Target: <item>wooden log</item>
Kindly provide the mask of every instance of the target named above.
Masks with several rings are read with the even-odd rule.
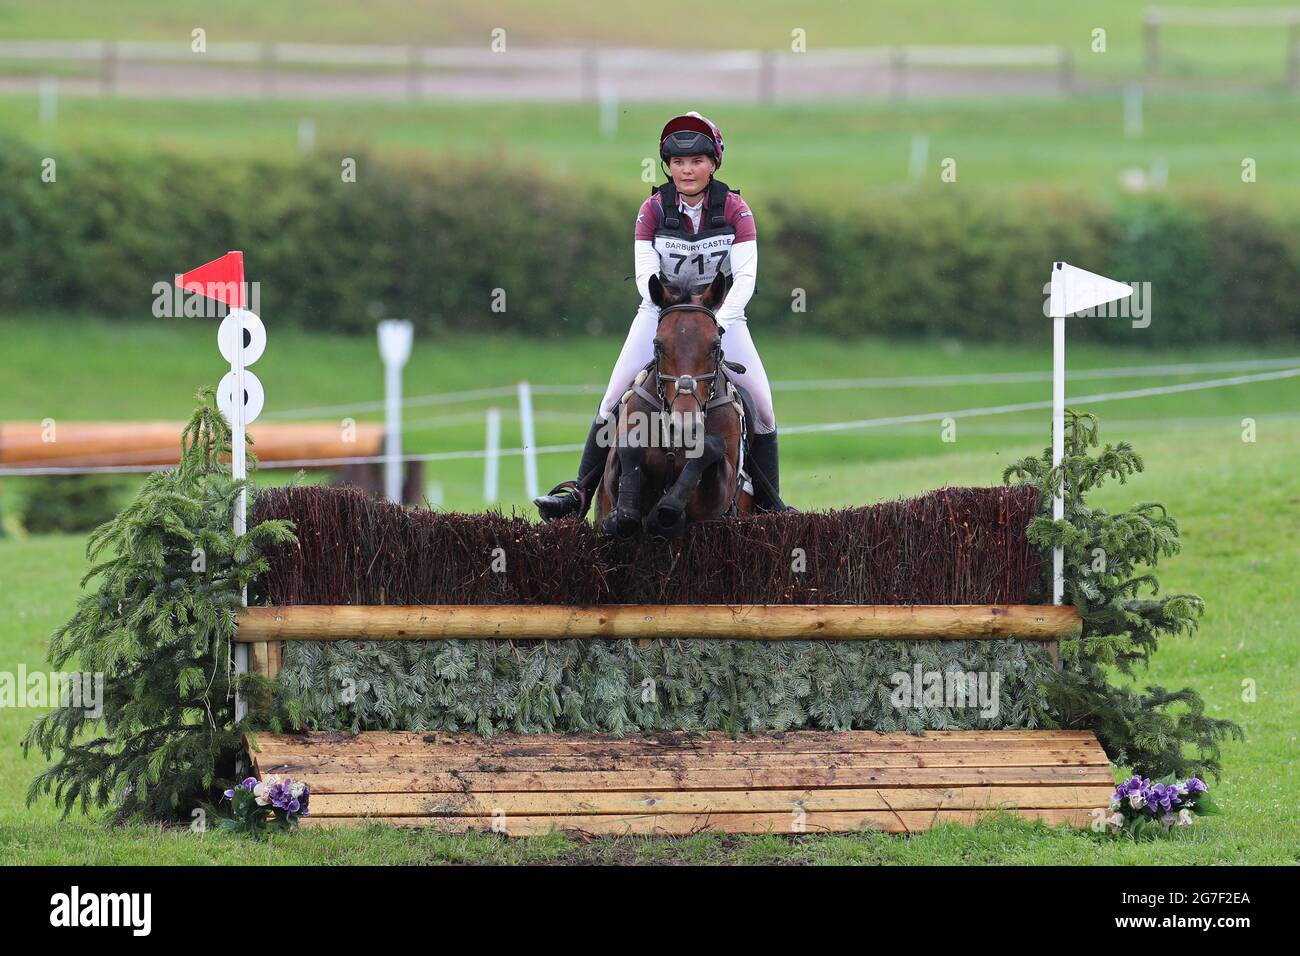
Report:
[[[458,755],[441,757],[395,752],[380,755],[304,757],[277,751],[276,762],[267,765],[270,772],[291,775],[391,772],[410,773],[432,770],[454,772],[511,770],[516,771],[617,771],[637,769],[679,770],[686,773],[701,770],[780,768],[904,768],[1054,766],[1106,766],[1106,755],[1081,748],[1074,750],[1013,750],[916,753],[905,752],[864,754],[733,753],[624,755],[520,756],[499,757]]]
[[[469,757],[511,760],[521,757],[589,757],[594,753],[616,757],[633,756],[706,758],[711,755],[753,755],[898,754],[938,755],[953,752],[1046,752],[1056,750],[1082,751],[1093,760],[1105,760],[1105,754],[1091,731],[1059,730],[1021,731],[1013,730],[927,731],[921,736],[900,732],[802,730],[781,735],[767,734],[738,737],[721,732],[698,733],[660,732],[617,738],[586,734],[502,734],[486,740],[468,733],[425,733],[409,731],[323,732],[248,735],[259,753],[263,747],[278,759],[331,760],[346,757],[391,755],[434,762]]]
[[[920,832],[942,823],[974,824],[994,810],[923,810],[919,811],[840,811],[804,813],[719,813],[697,814],[581,815],[442,817],[305,817],[301,823],[307,827],[345,827],[372,823],[408,827],[423,827],[450,832],[473,830],[494,830],[510,837],[542,835],[555,831],[572,831],[593,835],[686,835],[703,831],[758,834],[768,832],[791,834],[837,832],[849,832],[864,829],[895,833]],[[1015,816],[1053,826],[1086,827],[1091,819],[1091,809],[1014,808],[1005,810]]]
[[[236,641],[296,640],[563,639],[604,639],[879,640],[917,639],[976,640],[1011,637],[1040,641],[1078,636],[1082,619],[1072,606],[1024,605],[608,605],[589,607],[546,605],[422,605],[400,606],[295,605],[250,608],[239,617]]]
[[[287,747],[319,748],[332,752],[343,746],[398,746],[421,745],[439,748],[463,747],[482,753],[498,747],[513,753],[534,746],[539,753],[561,753],[618,747],[649,748],[661,751],[688,747],[695,750],[713,744],[735,752],[750,752],[749,748],[767,746],[794,752],[837,752],[843,749],[874,749],[878,745],[901,745],[911,749],[953,742],[961,744],[960,750],[975,742],[982,748],[997,742],[1012,746],[1039,747],[1057,745],[1057,741],[1096,742],[1095,733],[1087,730],[1055,729],[1033,730],[928,730],[921,734],[859,730],[836,731],[802,730],[783,733],[768,732],[738,737],[726,732],[649,731],[621,737],[587,733],[548,734],[502,733],[486,739],[470,732],[425,731],[308,731],[280,734],[263,733],[250,737],[276,748]]]
[[[345,770],[459,770],[627,770],[639,768],[666,770],[743,770],[747,767],[835,767],[1105,766],[1107,756],[1103,750],[1081,747],[1072,749],[938,750],[934,752],[852,753],[788,753],[782,752],[746,753],[711,752],[609,753],[540,754],[536,756],[454,753],[438,754],[389,750],[378,753],[342,754],[296,754],[277,749],[273,773],[340,773]]]
[[[617,792],[613,791],[586,791],[547,793],[513,792],[474,794],[455,792],[384,794],[313,794],[309,808],[313,817],[364,816],[490,816],[497,811],[510,815],[759,812],[874,810],[947,810],[1028,807],[1038,809],[1087,809],[1107,807],[1114,787],[1096,785],[1080,787],[971,787],[916,789],[827,789]]]
[[[632,769],[617,771],[502,771],[498,772],[421,770],[417,771],[378,770],[362,772],[352,769],[335,772],[301,774],[314,793],[352,793],[362,786],[374,793],[413,793],[464,790],[476,792],[518,791],[649,790],[788,789],[810,787],[881,788],[886,787],[1086,785],[1113,786],[1113,776],[1107,766],[1006,766],[1002,767],[902,767],[884,768],[862,767],[816,768],[788,767],[711,770]],[[258,762],[265,773],[277,773],[276,765],[264,757]]]
[[[58,421],[51,432],[37,422],[0,422],[0,467],[28,467],[162,466],[178,463],[183,422],[66,422]],[[250,426],[254,452],[262,462],[313,460],[380,455],[384,428],[378,423],[356,424],[355,441],[345,441],[341,428],[333,423],[263,422]]]

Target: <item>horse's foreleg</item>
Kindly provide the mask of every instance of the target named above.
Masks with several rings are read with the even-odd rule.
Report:
[[[687,502],[698,487],[706,470],[722,458],[726,450],[726,440],[719,434],[705,434],[701,455],[688,459],[677,479],[651,511],[647,519],[647,525],[653,533],[664,536],[675,536],[685,531]]]
[[[617,498],[612,509],[602,522],[602,529],[606,534],[625,540],[633,537],[641,530],[641,491],[646,448],[640,443],[622,440],[616,451],[619,467]]]

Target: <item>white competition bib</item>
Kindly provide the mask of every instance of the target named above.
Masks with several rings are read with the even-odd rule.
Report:
[[[654,240],[655,249],[659,256],[661,272],[672,284],[688,288],[711,283],[719,271],[729,272],[729,254],[735,238],[734,232],[729,231],[724,234],[685,237],[657,234]]]

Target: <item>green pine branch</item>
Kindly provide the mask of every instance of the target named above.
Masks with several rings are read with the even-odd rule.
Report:
[[[1204,611],[1204,601],[1195,594],[1161,594],[1154,570],[1162,559],[1177,554],[1181,548],[1177,522],[1159,502],[1142,502],[1116,515],[1087,504],[1088,493],[1110,480],[1125,482],[1145,465],[1127,442],[1099,447],[1096,416],[1066,410],[1066,450],[1060,468],[1052,468],[1050,447],[1005,469],[1003,482],[1033,484],[1039,488],[1041,514],[1028,525],[1028,539],[1046,551],[1062,548],[1066,601],[1078,609],[1085,625],[1080,638],[1062,642],[1062,669],[1048,676],[1043,685],[1044,696],[1065,726],[1094,729],[1112,759],[1152,778],[1219,773],[1222,741],[1242,738],[1242,729],[1232,721],[1207,717],[1202,699],[1190,688],[1171,693],[1157,686],[1140,690],[1114,681],[1114,675],[1133,675],[1137,666],[1147,666],[1162,637],[1193,634]],[[1064,519],[1051,519],[1051,501],[1064,486]]]
[[[179,467],[149,474],[137,495],[113,519],[92,531],[85,549],[91,568],[81,582],[94,588],[82,596],[71,619],[58,628],[50,640],[48,658],[55,670],[68,666],[105,676],[102,715],[93,719],[87,709],[61,706],[36,719],[23,738],[24,755],[34,748],[53,763],[33,779],[27,802],[49,794],[66,815],[76,808],[113,807],[119,817],[171,815],[208,797],[219,772],[228,777],[247,722],[234,721],[234,680],[231,649],[242,589],[267,568],[261,552],[272,545],[294,540],[290,522],[262,522],[238,538],[233,531],[233,517],[240,490],[249,488],[248,481],[233,481],[222,459],[230,453],[231,433],[209,388],[198,393],[199,404],[184,430]]]

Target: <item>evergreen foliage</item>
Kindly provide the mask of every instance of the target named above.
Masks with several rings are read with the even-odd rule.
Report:
[[[643,647],[632,641],[580,640],[518,642],[449,640],[445,641],[287,642],[281,679],[285,723],[326,730],[469,730],[488,736],[500,732],[599,732],[620,735],[641,730],[725,731],[735,733],[799,729],[903,731],[978,729],[1028,729],[1055,725],[1042,687],[1054,665],[1040,643],[1011,641],[844,642],[701,640],[654,641]],[[894,706],[891,699],[898,671],[912,677],[919,663],[923,673],[998,673],[997,710],[984,718],[974,706]]]
[[[1154,570],[1160,560],[1181,550],[1177,521],[1157,502],[1141,502],[1117,514],[1086,504],[1087,495],[1109,479],[1122,483],[1145,466],[1127,441],[1092,451],[1099,443],[1096,416],[1066,410],[1065,455],[1060,469],[1053,469],[1050,446],[1039,456],[1023,459],[1006,469],[1002,479],[1036,484],[1043,513],[1028,525],[1029,541],[1046,549],[1064,549],[1065,602],[1076,606],[1085,622],[1081,638],[1062,642],[1063,668],[1051,677],[1045,690],[1064,727],[1094,729],[1111,759],[1145,776],[1219,774],[1220,743],[1229,736],[1240,739],[1244,733],[1235,722],[1206,716],[1200,696],[1190,688],[1172,692],[1156,685],[1139,690],[1129,681],[1114,682],[1111,677],[1133,678],[1137,667],[1146,667],[1162,636],[1193,633],[1204,610],[1204,602],[1197,594],[1161,594]],[[1051,519],[1051,502],[1065,478],[1064,519]],[[1051,562],[1046,560],[1047,591],[1050,595]]]
[[[94,589],[80,599],[75,615],[51,637],[48,656],[53,668],[75,663],[83,672],[103,674],[102,716],[68,703],[40,717],[24,736],[24,753],[35,747],[48,759],[58,750],[59,758],[32,781],[27,801],[50,792],[66,816],[74,807],[115,806],[121,816],[168,816],[210,794],[219,770],[228,774],[248,720],[235,723],[231,641],[242,589],[266,567],[260,551],[270,544],[293,539],[288,522],[263,522],[237,538],[231,523],[240,488],[220,459],[230,453],[231,430],[215,406],[213,391],[206,388],[183,436],[179,467],[149,474],[137,495],[117,516],[91,533],[86,554],[93,565],[81,584],[94,580]]]

